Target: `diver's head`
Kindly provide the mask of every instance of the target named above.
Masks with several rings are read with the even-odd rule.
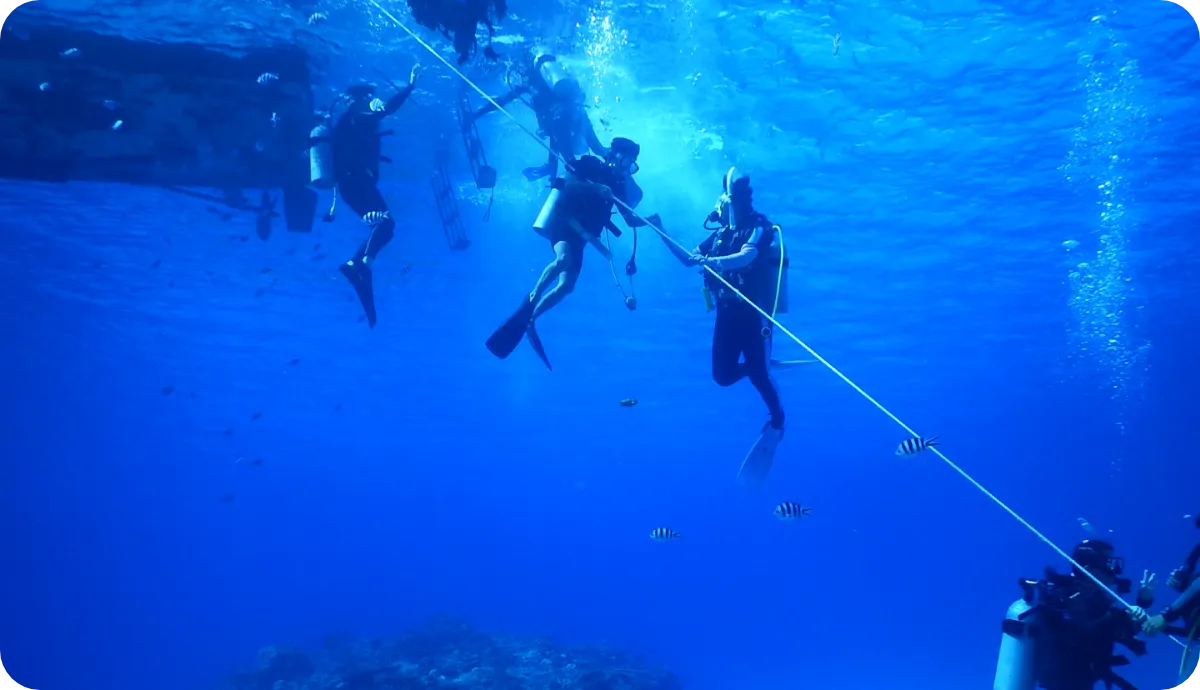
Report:
[[[1098,579],[1107,584],[1118,581],[1118,576],[1122,573],[1124,564],[1123,558],[1116,556],[1114,546],[1104,541],[1096,539],[1088,539],[1077,545],[1072,553],[1072,559]]]
[[[607,165],[599,158],[589,155],[584,155],[568,166],[568,170],[577,178],[584,181],[602,184],[609,184],[611,174]]]
[[[753,214],[753,200],[749,174],[739,173],[735,167],[731,167],[722,178],[722,193],[718,201],[716,212],[722,224],[728,226],[735,226],[740,218],[746,218]]]
[[[376,89],[376,84],[365,82],[361,82],[346,88],[345,97],[353,103],[368,103],[373,99]]]
[[[637,158],[640,153],[640,146],[631,140],[623,137],[614,137],[605,162],[615,171],[623,176],[627,175],[631,176],[637,173],[640,168],[637,162]]]

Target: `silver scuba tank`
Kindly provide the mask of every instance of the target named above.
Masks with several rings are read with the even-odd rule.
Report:
[[[309,154],[310,164],[310,184],[319,189],[328,189],[334,187],[335,183],[333,165],[332,129],[323,121],[311,130]]]
[[[552,236],[552,224],[558,222],[557,213],[556,213],[565,183],[564,178],[558,177],[551,184],[551,190],[549,194],[533,224],[534,231],[548,239]]]

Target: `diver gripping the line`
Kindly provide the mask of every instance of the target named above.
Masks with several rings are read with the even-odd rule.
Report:
[[[706,275],[703,288],[707,302],[713,304],[716,313],[712,345],[712,378],[720,387],[727,387],[748,378],[766,404],[769,417],[739,472],[739,480],[751,486],[761,485],[771,468],[776,449],[784,434],[784,412],[777,384],[769,371],[773,329],[771,320],[764,319],[760,311],[771,310],[771,316],[786,310],[782,281],[785,275],[780,229],[753,207],[753,192],[748,175],[739,175],[732,167],[722,179],[723,191],[717,208],[706,219],[705,227],[713,232],[690,254],[668,242],[668,249],[686,266],[703,266],[739,288],[737,295]],[[752,300],[752,305],[742,298],[742,294]]]

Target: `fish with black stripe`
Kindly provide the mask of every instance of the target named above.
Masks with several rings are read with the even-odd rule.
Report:
[[[681,534],[667,527],[658,527],[651,531],[650,536],[652,540],[662,542],[674,540],[681,538]]]
[[[798,520],[804,517],[808,517],[812,515],[812,508],[793,502],[781,502],[775,509],[773,513],[778,519],[785,521],[791,521]]]
[[[901,443],[895,452],[895,456],[910,457],[938,446],[937,436],[927,439],[920,437],[915,437],[907,439]]]

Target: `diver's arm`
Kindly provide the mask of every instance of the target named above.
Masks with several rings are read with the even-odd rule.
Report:
[[[763,237],[763,227],[755,228],[753,235],[745,243],[739,251],[733,254],[719,257],[708,257],[703,261],[704,265],[709,266],[718,271],[726,271],[739,269],[750,265],[759,255],[757,244]]]
[[[715,232],[711,235],[695,249],[689,253],[673,242],[668,240],[664,233],[655,233],[662,238],[664,243],[675,258],[676,258],[686,267],[696,266],[700,263],[699,258],[705,251],[705,247],[711,247],[715,239]],[[659,229],[663,229],[661,222],[656,215],[649,220],[656,221]]]
[[[1181,612],[1191,605],[1193,605],[1200,600],[1200,577],[1197,577],[1191,584],[1177,599],[1164,610],[1162,614],[1163,618],[1166,622],[1172,622],[1180,618]]]
[[[382,114],[385,116],[390,115],[399,110],[411,95],[415,87],[414,83],[410,83],[389,99],[386,103]]]
[[[595,131],[593,124],[585,111],[584,113],[585,129],[584,133],[589,149],[602,158],[606,158],[610,151],[600,141]]]
[[[507,93],[497,98],[491,100],[476,110],[473,115],[472,119],[476,120],[490,113],[497,111],[499,107],[504,107],[518,98],[530,92],[531,88],[526,85],[514,88]]]

